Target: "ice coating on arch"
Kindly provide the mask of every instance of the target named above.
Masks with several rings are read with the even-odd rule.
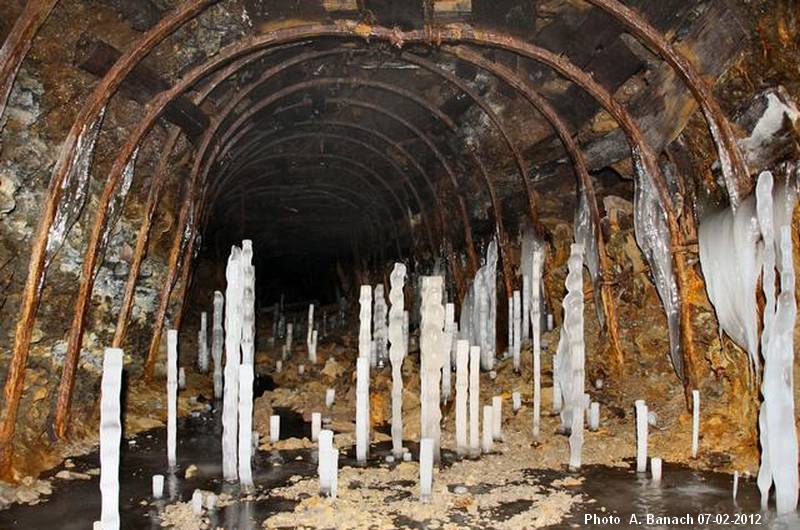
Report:
[[[683,381],[683,362],[680,344],[680,323],[679,310],[680,302],[672,262],[669,231],[667,226],[666,215],[649,175],[644,167],[638,150],[633,148],[633,157],[636,170],[634,206],[634,225],[636,241],[649,265],[654,284],[663,304],[667,318],[670,342],[670,356],[674,368],[679,378]]]
[[[70,169],[62,184],[62,194],[54,220],[49,231],[46,252],[46,268],[61,247],[70,229],[78,219],[85,203],[89,186],[89,174],[98,135],[102,125],[106,110],[104,106],[94,122],[84,127],[76,140],[75,153]],[[57,167],[62,165],[59,160]]]
[[[593,287],[595,312],[601,327],[605,327],[605,318],[600,297],[600,283],[599,252],[597,242],[597,228],[590,213],[588,202],[585,191],[580,190],[578,206],[575,212],[574,233],[575,242],[583,246],[584,250],[584,263],[589,273]]]
[[[581,453],[583,441],[583,423],[585,403],[584,393],[585,379],[585,349],[583,312],[584,308],[582,271],[583,249],[580,244],[573,244],[568,262],[568,273],[565,284],[568,291],[563,303],[564,311],[564,321],[556,355],[557,356],[558,384],[563,400],[561,413],[562,427],[570,432],[570,468],[576,469],[581,466]]]
[[[792,188],[777,194],[777,200],[773,201],[773,178],[771,172],[763,172],[759,177],[756,189],[756,209],[763,242],[764,257],[762,286],[765,299],[761,348],[764,364],[761,392],[764,399],[759,414],[760,439],[762,448],[761,461],[757,482],[762,496],[762,506],[766,506],[773,481],[775,486],[776,506],[778,513],[787,513],[796,510],[798,499],[798,444],[796,434],[793,395],[793,335],[796,318],[795,277],[792,259],[791,213],[797,196]],[[776,254],[781,291],[775,295],[775,276]],[[777,231],[779,243],[774,240]],[[777,202],[779,207],[774,208],[773,202]]]

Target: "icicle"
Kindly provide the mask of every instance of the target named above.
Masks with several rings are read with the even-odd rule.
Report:
[[[101,521],[103,530],[119,530],[120,526],[119,509],[119,457],[121,433],[122,429],[120,415],[121,410],[120,395],[122,382],[123,350],[116,348],[106,348],[103,361],[103,372],[101,385],[100,450],[100,459]]]
[[[178,333],[177,330],[168,330],[167,336],[168,342],[167,369],[167,444],[168,464],[169,470],[175,470],[177,465],[176,458],[176,449],[177,443],[176,439],[177,419],[177,399],[178,381],[177,352]]]
[[[424,276],[422,280],[422,297],[420,336],[421,380],[420,392],[421,396],[421,427],[420,434],[422,438],[431,438],[433,442],[433,454],[434,462],[439,462],[441,434],[440,384],[441,370],[449,359],[449,348],[450,338],[444,333],[445,311],[442,305],[443,291],[443,278],[439,276]]]
[[[563,303],[564,317],[557,353],[557,378],[563,399],[563,407],[561,411],[562,428],[570,433],[570,467],[576,469],[580,467],[583,436],[585,401],[584,395],[585,377],[584,365],[585,361],[585,352],[583,314],[583,298],[582,261],[583,248],[577,244],[573,244],[568,264],[568,273],[565,284],[568,291]]]
[[[456,350],[456,401],[455,405],[456,409],[455,415],[456,427],[456,443],[457,453],[462,456],[466,454],[468,449],[467,440],[467,409],[468,383],[469,343],[465,340],[458,340]]]
[[[636,240],[649,265],[655,286],[666,312],[670,342],[670,355],[674,369],[679,378],[683,381],[683,360],[680,348],[680,327],[678,291],[672,265],[672,252],[665,213],[651,181],[651,177],[647,175],[638,152],[635,148],[633,152],[637,175],[635,181],[634,212],[634,224]]]
[[[541,403],[541,310],[540,292],[543,257],[542,251],[538,250],[533,253],[531,268],[532,285],[531,296],[531,315],[533,351],[533,376],[534,380],[533,391],[533,436],[538,438],[540,429]],[[554,378],[554,394],[557,394],[557,386]],[[553,402],[554,411],[558,412],[560,410],[555,410],[555,401]],[[554,375],[556,371],[554,365]]]
[[[224,338],[223,319],[224,297],[220,291],[215,291],[214,296],[214,301],[212,337],[212,358],[214,365],[213,377],[214,389],[214,397],[221,400],[223,393],[222,356]]]
[[[420,500],[423,502],[428,502],[431,500],[434,457],[434,452],[435,440],[428,438],[422,438],[420,441]]]
[[[585,265],[589,273],[593,287],[593,301],[597,318],[601,328],[605,328],[605,317],[603,311],[601,296],[599,257],[597,241],[597,228],[593,221],[585,191],[583,188],[579,194],[579,203],[575,213],[574,228],[574,234],[575,242],[583,246]]]
[[[200,329],[198,333],[198,369],[200,373],[208,373],[208,345],[207,338],[208,334],[207,329],[207,312],[201,312],[201,322]]]
[[[441,392],[442,402],[445,403],[449,402],[451,391],[451,375],[452,367],[451,356],[451,351],[454,345],[455,325],[455,306],[451,303],[447,303],[445,307],[445,326],[444,331],[447,338],[447,352],[445,361],[442,367],[442,387]]]
[[[222,448],[223,456],[223,478],[228,481],[235,481],[237,477],[238,394],[239,386],[238,377],[239,365],[241,361],[240,350],[242,331],[242,298],[243,284],[241,260],[241,250],[233,245],[226,270],[227,287],[226,291],[225,324],[226,333],[225,338],[225,368],[223,410],[222,418],[223,428]]]
[[[469,409],[470,443],[470,450],[471,456],[475,457],[480,454],[479,413],[480,415],[480,391],[479,387],[480,381],[480,366],[481,354],[479,346],[470,346],[470,352],[469,375]]]
[[[242,363],[239,368],[239,399],[238,410],[239,414],[238,453],[239,479],[242,487],[248,488],[253,486],[251,462],[252,456],[252,428],[254,365]]]
[[[404,309],[404,295],[403,290],[406,273],[405,264],[395,263],[390,278],[390,291],[389,298],[391,306],[389,310],[388,339],[390,343],[389,356],[392,368],[392,422],[391,427],[393,454],[398,459],[402,457],[403,448],[402,444],[403,436],[402,404],[403,394],[402,366],[406,355],[407,342],[404,330],[405,317],[407,313]]]

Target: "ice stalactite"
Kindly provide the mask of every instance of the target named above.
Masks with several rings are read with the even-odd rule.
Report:
[[[253,487],[253,482],[251,462],[252,458],[252,433],[253,397],[254,368],[252,364],[242,363],[239,368],[239,396],[238,411],[239,415],[238,434],[238,468],[240,484],[245,488]]]
[[[433,460],[438,463],[440,459],[441,425],[440,392],[440,380],[442,367],[449,361],[449,351],[450,339],[444,331],[445,319],[445,310],[442,305],[443,295],[443,278],[439,276],[427,276],[422,278],[422,297],[420,334],[421,382],[420,388],[421,400],[421,425],[420,434],[422,438],[429,438],[433,440]]]
[[[680,304],[676,280],[673,269],[669,230],[667,224],[666,215],[652,182],[641,161],[638,152],[634,151],[634,158],[636,169],[634,204],[634,225],[636,240],[649,265],[654,284],[663,304],[667,316],[670,344],[670,356],[675,371],[679,378],[683,381],[683,361],[680,342],[681,331],[679,310]]]
[[[391,305],[389,311],[388,339],[390,344],[389,355],[392,368],[392,414],[391,427],[393,454],[397,459],[402,458],[403,448],[402,444],[403,436],[402,404],[403,394],[402,366],[406,355],[407,344],[404,331],[404,295],[403,290],[406,273],[405,264],[395,263],[390,279],[390,287],[389,299]]]
[[[208,373],[208,341],[207,318],[207,312],[201,312],[201,322],[200,329],[198,332],[198,369],[200,373]]]
[[[543,260],[543,253],[540,249],[534,252],[531,267],[532,288],[530,297],[531,305],[532,341],[533,353],[533,433],[534,437],[538,437],[540,428],[541,406],[541,307],[540,300],[541,296],[541,280]]]
[[[374,304],[373,321],[374,339],[376,343],[376,356],[377,366],[384,367],[388,358],[387,335],[387,308],[384,285],[379,284],[374,287]]]
[[[584,257],[585,265],[589,273],[593,287],[593,296],[596,315],[601,327],[605,327],[605,318],[601,296],[601,281],[599,252],[597,243],[598,229],[591,216],[585,191],[581,190],[579,194],[579,203],[575,213],[574,227],[574,234],[575,242],[582,245],[584,249]]]
[[[773,201],[773,178],[771,172],[763,172],[759,177],[756,190],[758,220],[763,240],[764,253],[762,286],[765,298],[763,327],[761,345],[764,367],[761,390],[763,401],[759,414],[760,437],[762,452],[757,482],[761,492],[762,506],[766,507],[770,489],[774,482],[777,513],[788,513],[796,510],[798,499],[798,444],[795,426],[793,372],[794,354],[793,336],[797,312],[791,231],[791,215],[796,199],[795,189],[785,187]],[[780,290],[776,297],[775,288],[775,265],[778,269]],[[776,209],[772,203],[778,202]]]
[[[214,295],[213,310],[212,345],[212,360],[214,364],[213,375],[214,395],[215,399],[221,399],[223,394],[222,357],[224,338],[223,320],[224,300],[223,294],[219,291],[215,291]]]
[[[573,244],[568,262],[568,274],[565,282],[567,293],[563,303],[564,311],[564,322],[562,326],[557,352],[558,385],[563,399],[563,405],[561,411],[562,428],[570,433],[570,468],[576,469],[580,467],[583,435],[585,400],[584,396],[585,376],[585,350],[583,312],[584,308],[582,271],[583,247],[578,244]]]
[[[233,245],[226,269],[227,288],[225,297],[227,301],[225,309],[225,360],[223,410],[222,416],[223,430],[222,440],[223,456],[223,478],[228,481],[233,481],[237,479],[238,392],[239,388],[238,373],[241,360],[240,354],[242,331],[242,293],[243,289],[242,266],[242,251],[237,247]]]
[[[104,352],[100,407],[101,411],[100,422],[100,464],[101,518],[102,528],[106,530],[119,530],[120,526],[119,507],[119,470],[120,444],[122,429],[120,414],[121,414],[120,394],[122,385],[123,351],[117,348],[106,348]]]
[[[462,305],[460,321],[460,328],[461,338],[469,341],[471,345],[479,346],[481,350],[481,368],[487,371],[493,369],[496,353],[497,292],[496,287],[496,273],[498,254],[496,241],[492,241],[487,248],[485,265],[477,271],[475,277]]]
[[[177,330],[168,330],[167,337],[167,383],[166,387],[167,391],[167,444],[168,466],[171,471],[176,469],[177,465],[176,456],[177,438],[177,406],[178,372],[177,360],[178,354],[178,334]]]
[[[524,282],[524,276],[530,275],[533,264],[534,253],[539,252],[544,256],[544,243],[530,224],[526,224],[522,229],[520,251],[521,249],[520,262],[520,269],[523,275],[523,284]],[[531,275],[526,291],[522,295],[522,301],[523,305],[522,310],[524,314],[532,313],[533,307],[533,292],[538,287]],[[524,340],[530,336],[528,327],[523,320],[523,329],[522,336]],[[541,305],[542,299],[540,296],[539,301],[540,306],[539,309],[541,315],[542,309]],[[539,284],[538,289],[541,293],[541,284]],[[533,325],[532,319],[529,326]]]
[[[760,371],[758,325],[758,311],[756,299],[757,283],[761,273],[763,256],[760,240],[761,236],[756,215],[755,195],[744,200],[735,212],[729,208],[706,215],[698,227],[699,252],[701,266],[709,299],[714,307],[719,326],[733,341],[748,352],[751,366],[756,374]]]

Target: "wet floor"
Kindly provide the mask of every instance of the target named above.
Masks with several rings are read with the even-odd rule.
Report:
[[[655,485],[646,475],[637,475],[632,469],[591,466],[582,469],[583,484],[569,488],[572,494],[582,494],[583,502],[574,507],[568,518],[552,528],[728,528],[800,529],[798,518],[780,520],[759,511],[759,494],[753,480],[740,479],[737,501],[732,500],[730,475],[697,471],[665,463],[662,484]],[[123,442],[120,473],[121,481],[120,503],[121,527],[126,530],[154,530],[162,527],[160,514],[168,503],[188,500],[197,488],[239,497],[238,486],[221,482],[220,421],[217,411],[181,419],[179,423],[178,472],[167,475],[164,500],[151,502],[151,476],[158,473],[166,474],[166,429],[155,429]],[[285,485],[293,475],[313,476],[317,473],[314,451],[304,450],[272,452],[259,451],[254,457],[253,470],[261,500],[243,500],[209,513],[209,528],[231,530],[253,530],[261,528],[261,522],[274,513],[291,510],[300,499],[262,498],[272,488]],[[41,504],[33,506],[16,505],[0,513],[0,529],[42,530],[46,529],[87,530],[100,515],[100,499],[97,476],[87,480],[65,480],[52,478],[61,468],[47,474],[53,481],[53,494]],[[281,417],[281,438],[310,437],[310,427],[299,415],[287,410],[277,410]],[[550,489],[553,482],[570,474],[548,470],[530,470],[527,478]],[[500,522],[530,508],[530,503],[515,501],[496,510],[492,517]],[[75,466],[71,471],[85,472],[99,467],[97,452],[73,459]],[[371,454],[375,465],[390,451],[390,443],[374,446]],[[408,519],[395,521],[397,527],[426,528],[427,522]],[[351,454],[343,455],[342,465],[354,465]],[[670,521],[648,520],[648,514],[653,517],[684,518]],[[192,464],[198,469],[193,476],[185,478],[186,470]],[[453,459],[452,453],[444,453],[444,464]],[[458,523],[458,514],[453,514],[453,522]],[[409,444],[413,454],[417,444]],[[355,483],[339,487],[359,487]]]

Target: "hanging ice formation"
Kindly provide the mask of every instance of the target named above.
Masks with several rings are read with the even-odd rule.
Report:
[[[481,346],[481,368],[485,370],[491,370],[494,366],[496,346],[496,318],[497,296],[496,287],[497,243],[493,240],[487,248],[485,265],[478,270],[462,305],[460,320],[461,337],[469,341],[471,345]]]
[[[665,213],[651,181],[651,177],[646,172],[641,161],[639,153],[634,148],[633,157],[636,168],[634,207],[634,225],[636,241],[649,265],[654,284],[663,304],[667,318],[670,343],[670,356],[674,368],[679,378],[683,381],[683,361],[680,346],[680,327],[678,291],[672,264],[672,252]]]
[[[568,273],[565,284],[568,291],[563,303],[564,311],[564,320],[556,354],[558,375],[558,385],[563,401],[561,412],[562,428],[570,433],[570,468],[577,469],[581,464],[581,452],[583,440],[584,411],[585,407],[584,388],[585,370],[584,372],[585,354],[583,312],[584,308],[583,295],[582,264],[583,247],[578,244],[573,244],[568,262]]]
[[[593,221],[586,196],[585,191],[581,190],[579,194],[579,203],[575,213],[574,228],[574,234],[575,242],[582,245],[584,249],[584,263],[589,273],[592,283],[595,312],[601,327],[605,328],[605,318],[601,298],[599,259],[597,240],[598,228]]]
[[[778,207],[773,209],[773,178],[770,172],[760,174],[756,189],[756,209],[763,240],[763,276],[762,283],[765,299],[763,329],[761,339],[761,349],[764,360],[764,370],[761,389],[763,401],[759,414],[759,423],[762,454],[757,483],[761,492],[762,506],[766,507],[771,486],[774,482],[777,513],[788,513],[796,510],[798,499],[798,444],[795,423],[793,388],[793,336],[797,310],[796,305],[791,230],[791,218],[796,196],[795,190],[790,187],[783,189],[775,201]],[[775,268],[776,264],[779,275],[780,292],[775,296]]]
[[[529,223],[526,223],[522,230],[521,243],[520,269],[523,275],[529,276],[528,291],[522,295],[523,306],[522,310],[524,314],[530,314],[532,319],[533,292],[536,287],[532,276],[530,276],[533,265],[533,259],[534,253],[538,251],[544,256],[544,242],[537,236],[535,231]],[[539,314],[544,315],[542,304],[543,300],[540,296],[539,301]],[[522,337],[524,339],[530,337],[528,329],[523,329]],[[539,292],[542,293],[541,284],[541,276],[540,274]],[[530,321],[529,326],[533,327],[533,322]],[[523,323],[523,327],[528,328]]]

